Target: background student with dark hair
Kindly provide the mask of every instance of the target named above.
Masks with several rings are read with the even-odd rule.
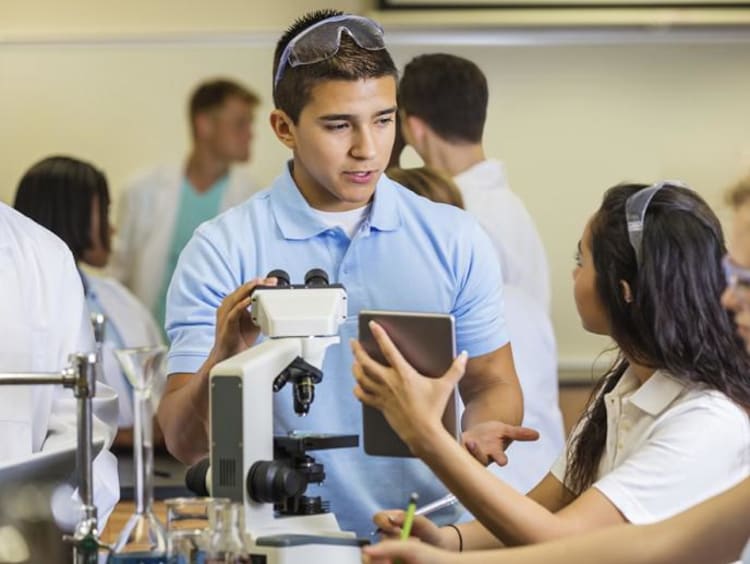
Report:
[[[502,456],[506,438],[528,437],[528,431],[512,426],[521,422],[523,405],[502,313],[501,272],[487,235],[468,213],[418,197],[383,175],[393,146],[397,70],[384,44],[381,28],[370,19],[323,10],[305,16],[292,25],[277,44],[274,60],[274,109],[270,122],[277,137],[293,154],[271,187],[198,229],[182,254],[168,294],[167,330],[172,343],[168,363],[169,381],[158,413],[169,449],[180,459],[191,463],[207,454],[208,373],[215,364],[253,345],[258,334],[247,313],[251,291],[273,269],[284,268],[294,281],[302,280],[306,271],[313,267],[326,269],[332,282],[342,283],[348,291],[348,319],[340,331],[342,343],[328,349],[314,403],[304,420],[294,415],[287,397],[274,397],[275,432],[284,434],[294,429],[348,434],[361,428],[361,407],[352,396],[351,353],[345,341],[355,336],[359,310],[380,309],[451,312],[455,317],[458,347],[469,352],[466,376],[459,391],[467,407],[463,419],[465,444],[474,444],[473,455],[484,464]],[[367,457],[361,449],[316,452],[328,475],[320,495],[329,500],[342,528],[365,534],[371,533],[371,514],[380,507],[402,502],[415,490],[425,501],[443,496],[447,490],[419,460]],[[321,42],[327,47],[324,60],[319,57]]]
[[[100,269],[106,267],[110,254],[110,238],[112,230],[109,220],[110,200],[107,181],[103,173],[90,164],[70,157],[57,156],[44,159],[33,166],[24,174],[17,188],[14,205],[17,210],[58,236],[68,246],[77,264]],[[114,354],[114,349],[156,345],[162,344],[161,333],[147,309],[127,289],[114,279],[89,274],[78,268],[87,304],[91,313],[102,313],[106,319],[103,359],[103,374],[107,383],[117,392],[119,409],[118,425],[119,429],[114,444],[119,447],[132,447],[133,407],[133,391]],[[162,442],[156,425],[156,442]],[[159,393],[163,382],[156,387]]]
[[[254,92],[237,82],[225,79],[215,79],[199,84],[191,95],[188,112],[193,144],[185,162],[180,165],[160,166],[138,176],[126,188],[119,203],[114,250],[110,267],[111,274],[123,283],[149,308],[159,325],[163,327],[166,292],[180,253],[198,225],[246,199],[256,190],[256,186],[243,171],[232,165],[249,161],[255,110],[260,100]]]
[[[489,98],[487,80],[476,64],[464,58],[447,54],[426,54],[415,57],[405,66],[398,90],[401,131],[405,142],[412,146],[426,164],[453,177],[461,192],[466,210],[477,218],[490,237],[500,260],[504,282],[522,288],[548,313],[550,309],[550,279],[545,250],[533,221],[520,198],[509,187],[503,162],[486,157],[482,142]]]
[[[601,205],[584,229],[574,272],[574,297],[583,326],[592,333],[610,335],[622,354],[601,382],[565,450],[546,477],[525,497],[500,480],[490,476],[450,440],[439,423],[450,389],[462,378],[462,358],[440,379],[424,378],[407,365],[379,326],[372,329],[393,369],[375,363],[355,341],[357,398],[380,409],[411,450],[423,459],[476,517],[476,522],[440,529],[423,517],[415,520],[412,533],[428,543],[452,550],[477,550],[542,542],[622,523],[645,524],[668,518],[733,486],[750,476],[750,362],[731,316],[719,301],[726,284],[721,262],[725,252],[721,224],[705,202],[691,190],[667,183],[656,185],[619,185],[606,191]],[[390,510],[377,515],[376,522],[389,536],[398,532],[404,513]]]

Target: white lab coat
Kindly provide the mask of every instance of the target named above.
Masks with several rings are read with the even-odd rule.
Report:
[[[547,474],[564,448],[564,424],[559,406],[556,344],[552,324],[547,313],[525,290],[514,286],[504,285],[504,310],[512,347],[514,362],[524,398],[524,416],[523,425],[537,430],[541,434],[538,441],[513,443],[507,451],[509,462],[505,467],[491,466],[493,472],[522,493],[528,492]]]
[[[507,181],[503,164],[499,161],[488,159],[455,176],[454,179],[462,194],[466,211],[474,215],[490,237],[495,248],[501,265],[504,283],[524,289],[536,300],[540,303],[546,312],[550,312],[550,287],[549,270],[545,250],[538,232],[532,219],[521,200],[510,188]]]
[[[523,425],[537,430],[540,434],[539,440],[531,442],[514,442],[507,451],[508,465],[501,467],[493,463],[488,467],[491,472],[521,493],[527,493],[543,479],[550,470],[565,446],[562,412],[559,410],[556,344],[552,325],[548,315],[537,301],[531,298],[525,290],[505,284],[504,289],[504,312],[512,347],[514,363],[524,397],[524,414]],[[463,522],[474,519],[470,512],[465,512],[458,521]]]
[[[102,353],[103,363],[103,375],[106,383],[115,390],[119,399],[119,411],[118,426],[122,428],[132,427],[134,423],[132,387],[122,372],[114,351],[119,348],[130,348],[159,345],[163,344],[162,335],[150,313],[127,288],[114,279],[82,273],[87,293],[90,311],[104,314],[108,324]],[[158,400],[164,387],[164,374],[158,374],[160,380],[156,381],[153,388],[154,408],[158,407]]]
[[[148,309],[153,312],[163,283],[164,271],[173,234],[184,175],[184,166],[162,166],[141,175],[127,186],[119,203],[117,227],[112,257],[109,266],[109,272],[133,292]],[[256,186],[242,170],[234,168],[230,170],[228,186],[221,203],[221,211],[225,210],[244,201],[256,190]]]
[[[94,350],[93,336],[88,311],[85,306],[81,281],[68,247],[54,235],[24,216],[0,202],[0,372],[58,372],[67,366],[69,354]],[[0,389],[0,461],[8,461],[30,456],[34,452],[76,445],[76,400],[71,390],[56,386],[5,386]],[[98,385],[93,404],[94,417],[93,430],[95,440],[105,440],[105,446],[94,461],[94,495],[102,526],[119,498],[119,484],[116,459],[108,449],[116,432],[117,397],[108,386]]]

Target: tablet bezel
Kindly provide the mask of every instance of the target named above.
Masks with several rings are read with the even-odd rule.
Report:
[[[366,352],[374,359],[383,364],[388,364],[373,337],[368,325],[372,319],[383,327],[406,360],[421,374],[431,377],[441,377],[451,365],[456,355],[455,332],[455,321],[451,314],[381,310],[362,310],[359,315],[359,340]],[[363,404],[363,446],[367,455],[397,457],[414,457],[407,445],[400,439],[379,410]],[[455,389],[449,398],[443,417],[443,424],[446,429],[456,440],[460,440],[460,430],[458,396]]]

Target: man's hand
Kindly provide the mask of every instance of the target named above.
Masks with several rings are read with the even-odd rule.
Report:
[[[500,467],[507,464],[508,458],[504,451],[512,441],[534,441],[539,439],[539,433],[533,429],[505,424],[499,421],[487,421],[476,425],[462,434],[461,441],[463,446],[482,464],[486,466],[495,461]]]
[[[226,296],[217,310],[216,317],[216,331],[214,345],[211,356],[214,364],[245,350],[254,344],[260,332],[259,328],[253,323],[248,309],[251,303],[251,294],[255,287],[262,285],[275,286],[278,280],[274,277],[268,278],[255,278],[237,288],[234,292]]]

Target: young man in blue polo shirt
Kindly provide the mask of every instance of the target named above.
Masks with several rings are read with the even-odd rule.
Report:
[[[457,208],[435,204],[413,194],[383,175],[393,143],[396,106],[396,69],[383,43],[381,28],[369,19],[323,10],[300,18],[278,42],[274,62],[274,102],[271,124],[279,140],[294,154],[270,188],[200,227],[182,253],[167,298],[167,331],[172,344],[168,362],[169,382],[159,408],[159,417],[170,452],[185,462],[193,462],[207,454],[208,374],[213,365],[253,345],[258,333],[248,317],[249,293],[256,284],[276,282],[262,277],[275,268],[285,269],[296,282],[311,268],[322,268],[348,291],[348,318],[341,330],[342,344],[329,348],[323,368],[324,377],[308,416],[301,420],[293,412],[287,397],[275,397],[276,433],[303,430],[330,433],[348,433],[361,431],[361,406],[353,396],[352,357],[347,341],[357,335],[357,315],[362,308],[446,312],[455,315],[457,346],[470,355],[460,390],[466,409],[463,419],[464,443],[482,463],[504,458],[503,447],[508,439],[529,437],[516,428],[523,416],[522,400],[504,322],[500,271],[490,241],[475,221]],[[330,501],[342,527],[364,535],[372,529],[371,515],[380,508],[400,506],[413,490],[425,501],[445,495],[445,488],[419,460],[367,457],[361,448],[316,452],[328,476],[320,494]]]

